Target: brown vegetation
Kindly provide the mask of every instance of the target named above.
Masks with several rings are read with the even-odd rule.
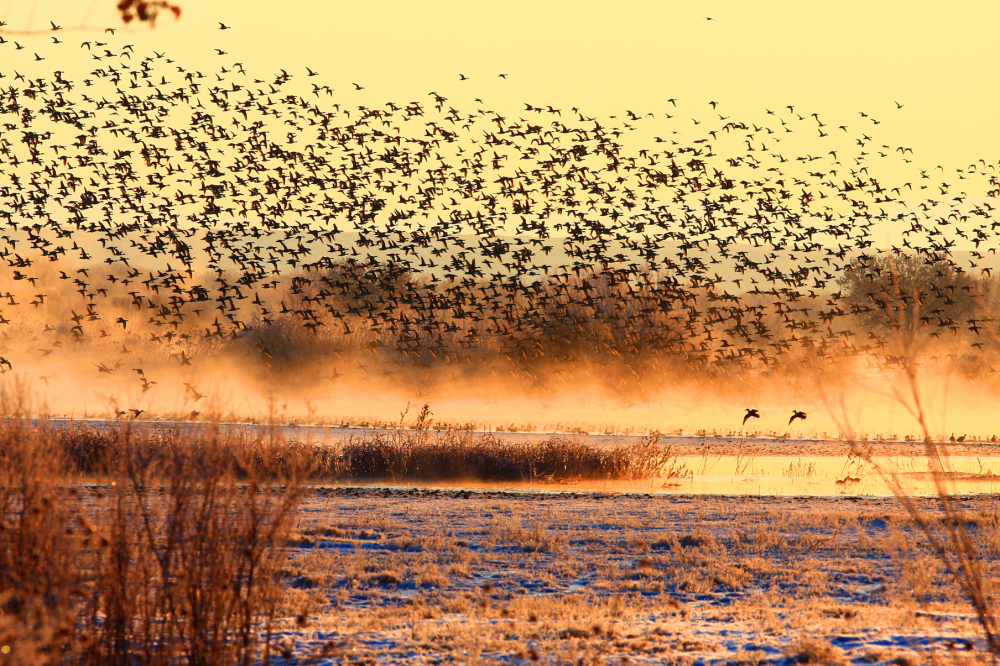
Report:
[[[544,663],[620,663],[623,659],[661,663],[881,663],[887,666],[918,650],[917,664],[955,656],[962,663],[983,663],[989,657],[975,647],[976,621],[942,569],[931,569],[921,574],[930,593],[911,590],[910,560],[924,545],[905,510],[892,498],[656,497],[594,493],[570,495],[428,489],[325,488],[306,498],[297,540],[301,547],[289,555],[289,578],[296,584],[287,611],[306,615],[316,634],[349,644],[357,660],[390,661],[418,653],[426,661],[539,659]],[[307,631],[289,638],[299,651],[317,642]],[[933,501],[921,502],[926,511],[936,513]]]
[[[75,425],[51,430],[51,442],[75,472],[87,476],[106,474],[135,455],[135,448],[142,448],[142,455],[154,457],[176,455],[192,446],[200,449],[206,436],[213,442],[213,453],[240,479],[263,473],[280,476],[290,474],[289,461],[307,465],[311,482],[342,482],[403,481],[444,482],[461,481],[558,483],[576,480],[639,480],[657,477],[676,478],[688,473],[668,446],[660,444],[656,434],[633,444],[604,447],[558,436],[538,442],[515,442],[494,434],[452,429],[430,430],[430,410],[425,406],[412,430],[400,427],[371,431],[334,446],[268,440],[270,429],[230,428],[221,431],[217,426],[165,424]],[[261,447],[261,439],[267,439],[269,446]]]
[[[285,457],[280,468],[274,465],[277,441],[264,435],[238,451],[225,446],[218,430],[208,429],[158,442],[127,429],[116,434],[116,448],[91,448],[84,458],[65,445],[72,440],[46,423],[29,421],[21,403],[12,405],[5,395],[4,412],[13,415],[0,426],[0,616],[0,641],[22,664],[250,664],[272,648],[271,627],[282,594],[277,571],[284,557],[283,544],[300,498],[305,466]],[[92,483],[80,484],[85,458]]]

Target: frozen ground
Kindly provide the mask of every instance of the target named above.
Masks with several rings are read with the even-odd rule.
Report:
[[[672,663],[697,664],[827,663],[858,664],[979,663],[988,661],[974,616],[894,499],[853,497],[806,498],[548,493],[430,489],[320,488],[306,499],[285,575],[291,588],[282,625],[283,658],[289,663],[367,663]],[[974,534],[991,565],[1000,550],[993,499],[985,496],[968,502],[976,516]]]

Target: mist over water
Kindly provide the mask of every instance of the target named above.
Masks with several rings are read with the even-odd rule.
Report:
[[[375,362],[365,370],[318,364],[312,372],[277,378],[239,358],[221,357],[204,361],[198,369],[182,368],[170,359],[141,359],[99,376],[92,361],[64,359],[26,363],[20,367],[39,403],[53,416],[131,420],[135,415],[116,413],[141,408],[140,419],[221,420],[355,426],[411,426],[421,404],[429,404],[437,427],[459,427],[510,432],[616,434],[640,434],[658,431],[666,435],[761,436],[798,439],[878,438],[922,440],[920,426],[894,392],[906,381],[897,375],[867,373],[831,378],[816,375],[733,378],[723,381],[665,373],[642,378],[642,391],[625,392],[598,368],[561,367],[533,382],[514,377],[509,370],[481,369],[464,377],[460,372],[421,385],[419,378],[385,375]],[[921,375],[920,388],[931,432],[937,437],[964,436],[986,440],[1000,433],[995,414],[996,393],[988,386],[942,371],[927,371]],[[129,364],[144,370],[144,377],[157,383],[144,392],[141,378]],[[742,424],[745,408],[755,407],[762,416]],[[808,419],[787,424],[793,409],[806,411]],[[332,372],[344,368],[334,380]]]

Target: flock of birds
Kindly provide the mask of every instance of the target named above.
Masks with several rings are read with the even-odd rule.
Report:
[[[113,35],[72,45],[56,39],[59,54],[21,58],[22,44],[0,37],[0,253],[0,325],[6,325],[0,372],[19,369],[60,349],[91,356],[98,378],[139,363],[136,347],[155,345],[175,367],[207,365],[210,354],[236,350],[276,372],[286,367],[336,380],[342,369],[389,376],[454,368],[498,368],[528,381],[559,375],[562,365],[582,361],[616,373],[623,385],[669,368],[730,377],[862,356],[882,368],[906,363],[914,339],[965,339],[984,359],[992,349],[997,316],[988,304],[998,229],[993,201],[1000,193],[997,164],[983,159],[956,170],[912,165],[912,150],[873,139],[878,119],[864,112],[848,125],[790,106],[766,112],[766,122],[740,122],[712,101],[690,118],[681,118],[677,99],[664,111],[597,118],[580,109],[527,104],[518,112],[498,112],[478,99],[466,110],[434,91],[421,101],[351,104],[359,83],[341,93],[316,81],[317,71],[260,77],[227,60],[205,73],[157,53],[142,55]],[[22,74],[42,61],[66,63],[45,76]],[[880,169],[913,174],[907,182],[884,183]],[[885,228],[900,239],[889,248],[874,243]],[[136,367],[143,396],[158,383]],[[784,150],[801,137],[810,139],[805,155]],[[70,77],[83,58],[88,73]],[[203,396],[190,381],[184,391]]]

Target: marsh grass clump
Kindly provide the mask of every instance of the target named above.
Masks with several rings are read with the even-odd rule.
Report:
[[[562,482],[615,479],[639,480],[657,477],[675,478],[686,475],[686,471],[668,446],[659,445],[659,434],[654,434],[633,445],[604,447],[586,444],[577,439],[557,437],[534,442],[514,442],[492,433],[479,433],[457,429],[432,430],[429,405],[424,405],[416,419],[415,428],[408,430],[398,427],[387,432],[378,432],[351,439],[336,451],[337,470],[324,463],[320,467],[341,477],[358,480],[384,479],[398,481],[441,481],[472,480],[506,482]]]
[[[635,445],[606,448],[585,444],[578,440],[556,437],[538,442],[512,442],[496,435],[451,430],[434,433],[378,433],[349,441],[339,449],[340,468],[337,476],[358,480],[430,481],[473,480],[507,482],[563,482],[612,479],[638,480],[656,477],[680,477],[686,472],[668,447],[660,446],[653,437]]]
[[[200,425],[169,425],[71,426],[51,431],[52,440],[69,467],[76,473],[89,477],[108,473],[136,454],[152,459],[183,450],[201,450],[203,437],[211,435],[218,464],[227,466],[239,480],[261,473],[274,480],[291,474],[294,467],[307,463],[310,481],[327,483],[383,481],[404,482],[442,482],[470,480],[492,482],[571,483],[575,481],[612,480],[634,481],[657,477],[676,478],[689,474],[669,446],[662,446],[656,434],[634,444],[606,447],[583,443],[578,439],[558,437],[532,442],[515,442],[497,435],[457,429],[431,430],[430,413],[426,406],[413,429],[398,427],[354,437],[336,445],[305,444],[300,442],[274,441],[267,447],[259,446],[262,438],[276,439],[268,430],[207,428]]]
[[[21,664],[246,664],[267,659],[273,647],[271,629],[283,592],[279,576],[285,541],[294,522],[306,469],[306,461],[292,459],[280,441],[265,435],[233,449],[216,427],[152,438],[132,429],[109,432],[54,430],[49,423],[28,420],[23,402],[12,404],[4,394],[3,412],[14,415],[0,422],[0,620],[0,641]]]

